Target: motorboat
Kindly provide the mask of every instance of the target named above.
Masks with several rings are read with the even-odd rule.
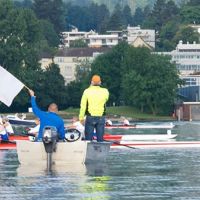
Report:
[[[21,119],[17,114],[13,115],[7,115],[6,117],[9,121],[11,125],[15,125],[30,126],[28,127],[34,126],[36,125],[34,120],[32,120],[26,119],[26,115],[22,115]]]

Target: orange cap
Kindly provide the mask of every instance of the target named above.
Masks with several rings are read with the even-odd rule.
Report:
[[[100,76],[96,75],[93,76],[91,81],[95,84],[97,84],[101,83],[101,79]]]

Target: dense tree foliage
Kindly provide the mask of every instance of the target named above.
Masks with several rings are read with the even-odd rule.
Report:
[[[61,84],[64,88],[64,81],[60,82],[62,78],[58,70],[52,70],[52,67],[46,71],[44,71],[40,68],[39,61],[41,49],[44,49],[43,43],[48,47],[48,42],[45,42],[47,37],[44,32],[41,28],[41,21],[37,19],[33,11],[33,10],[23,8],[16,8],[13,3],[9,0],[2,0],[0,3],[0,66],[1,65],[19,79],[26,85],[30,88],[34,89],[36,93],[43,94],[47,94],[49,98],[43,98],[40,100],[41,105],[45,105],[44,100],[57,100],[60,95],[58,88],[52,93],[53,86],[49,87],[49,91],[46,85],[50,85],[50,74],[52,73],[54,77],[59,76],[54,87],[58,86],[62,89]],[[22,110],[28,106],[29,102],[29,97],[27,91],[23,90],[18,96],[10,109],[12,110]],[[52,78],[51,84],[55,83],[55,78]],[[65,103],[59,99],[61,106]],[[5,109],[2,105],[1,109]]]
[[[149,111],[154,114],[162,112],[169,113],[171,108],[173,107],[174,101],[176,97],[176,88],[180,82],[177,71],[175,65],[170,63],[170,58],[159,55],[153,54],[147,49],[141,48],[138,49],[130,47],[126,55],[127,57],[122,64],[123,66],[123,71],[124,75],[122,81],[122,93],[126,104],[133,105],[140,108],[142,110]]]
[[[167,51],[173,50],[176,46],[179,40],[188,41],[194,41],[199,42],[199,37],[196,31],[187,25],[192,24],[199,23],[200,16],[199,12],[199,4],[194,0],[189,1],[187,4],[183,4],[179,7],[171,0],[170,1],[164,0],[157,0],[154,6],[152,11],[146,16],[143,24],[143,28],[149,28],[156,29],[156,50]]]
[[[31,8],[32,6],[32,1],[30,0],[26,0],[22,1],[14,1],[14,5],[17,7]]]
[[[63,77],[60,73],[60,69],[59,69],[58,65],[54,64],[49,65],[49,67],[45,70],[43,72],[41,76],[42,79],[41,80],[39,84],[38,82],[39,85],[34,86],[36,91],[38,91],[38,95],[37,95],[41,106],[43,107],[47,107],[50,103],[54,102],[58,104],[61,109],[62,107],[62,109],[66,107],[67,100],[67,96],[64,78]]]
[[[65,28],[65,16],[64,5],[62,0],[34,0],[33,3],[33,9],[39,19],[43,19],[47,20],[53,24],[54,26],[55,31],[59,34],[62,30],[63,32]]]
[[[92,4],[87,7],[83,7],[76,5],[67,4],[66,6],[66,10],[67,14],[66,17],[66,21],[68,29],[69,31],[74,26],[78,28],[79,30],[86,31],[95,30],[98,32],[103,32],[105,29],[105,24],[106,22],[109,18],[110,13],[109,12],[105,5],[101,5],[99,6],[96,4]]]

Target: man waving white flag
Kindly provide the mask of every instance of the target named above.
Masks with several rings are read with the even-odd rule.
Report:
[[[4,103],[5,105],[9,106],[11,105],[13,100],[21,90],[24,86],[25,85],[10,73],[2,67],[0,65],[0,101]]]

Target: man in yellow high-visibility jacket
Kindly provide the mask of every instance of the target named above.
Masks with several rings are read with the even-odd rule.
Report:
[[[92,140],[93,138],[94,130],[96,130],[97,141],[99,142],[103,141],[104,130],[105,124],[105,115],[106,103],[109,97],[109,93],[107,89],[105,88],[100,87],[101,83],[101,79],[99,75],[94,75],[92,78],[90,87],[87,88],[83,93],[81,100],[80,109],[79,119],[83,124],[85,115],[86,115],[85,128],[85,139],[88,140]]]

